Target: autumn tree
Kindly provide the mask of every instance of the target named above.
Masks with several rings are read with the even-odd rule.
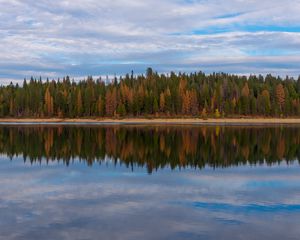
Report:
[[[284,104],[285,106],[285,92],[284,88],[282,84],[278,84],[276,88],[276,96],[277,102],[280,108],[280,111],[283,112]]]
[[[191,103],[190,93],[187,89],[184,94],[183,92],[182,99],[182,114],[187,115],[190,113]]]
[[[160,102],[159,100],[160,110],[162,112],[164,112],[165,108],[165,99],[163,91],[161,94],[160,92]]]
[[[47,116],[52,116],[53,114],[53,97],[52,97],[48,86],[45,93],[45,98],[44,96],[45,102],[45,111]]]
[[[77,108],[77,116],[81,116],[82,114],[82,104],[83,106],[82,101],[82,97],[80,88],[77,93],[76,110]]]
[[[106,93],[106,106],[105,104],[106,115],[111,117],[115,115],[117,108],[117,93],[116,88],[112,88],[114,89],[109,89]]]

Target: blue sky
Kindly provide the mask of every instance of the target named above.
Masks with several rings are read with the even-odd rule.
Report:
[[[283,76],[287,75],[298,76],[300,72],[300,0],[285,1],[271,0],[172,0],[84,0],[38,0],[0,0],[0,83],[5,84],[11,81],[22,81],[23,77],[38,76],[53,78],[61,77],[67,74],[77,79],[90,75],[98,76],[105,75],[124,74],[128,72],[143,73],[149,65],[159,72],[180,71],[188,72],[202,70],[206,72],[221,71],[240,74],[263,74],[270,73]]]

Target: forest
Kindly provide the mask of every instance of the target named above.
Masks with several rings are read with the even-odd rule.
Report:
[[[68,75],[62,79],[50,80],[36,79],[32,77],[28,80],[24,79],[22,86],[18,84],[12,84],[0,87],[0,117],[35,118],[46,118],[51,117],[70,118],[108,117],[113,118],[136,117],[181,117],[190,116],[204,118],[214,117],[215,118],[244,116],[279,117],[300,116],[300,75],[298,79],[291,77],[282,78],[269,75],[257,75],[244,76],[221,73],[204,74],[202,71],[188,74],[180,73],[159,74],[148,67],[145,74],[136,75],[132,73],[109,81],[100,78],[94,79],[90,76],[80,81],[71,80]]]

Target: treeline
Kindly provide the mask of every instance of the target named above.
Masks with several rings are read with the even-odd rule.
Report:
[[[206,75],[202,72],[187,74],[176,74],[172,72],[168,74],[158,74],[149,67],[145,75],[136,76],[132,73],[106,84],[101,78],[97,79],[90,78],[77,82],[71,80],[68,76],[60,80],[44,81],[32,78],[24,81],[22,86],[12,84],[0,87],[0,117],[33,117],[37,118],[50,117],[66,117],[70,118],[81,117],[114,117],[161,116],[170,117],[175,116],[217,117],[238,116],[270,116],[274,117],[293,116],[300,116],[300,78],[296,79],[288,77],[284,79],[270,75],[264,76],[242,76],[217,73]]]
[[[67,165],[80,160],[89,165],[106,163],[108,160],[117,165],[121,164],[133,169],[137,167],[145,167],[149,173],[161,168],[169,167],[172,169],[189,167],[200,169],[207,167],[225,167],[249,164],[253,165],[260,164],[265,164],[269,165],[278,164],[282,162],[289,163],[299,162],[300,156],[300,127],[286,127],[282,128],[274,127],[205,127],[189,126],[180,128],[172,126],[165,127],[121,126],[93,127],[89,126],[81,127],[67,127],[59,126],[47,127],[43,126],[37,127],[22,127],[6,127],[0,128],[0,154],[7,155],[12,159],[16,156],[23,157],[25,162],[40,163],[62,162]]]

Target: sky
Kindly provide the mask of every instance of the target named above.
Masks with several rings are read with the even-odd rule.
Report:
[[[143,74],[148,66],[159,72],[164,73],[171,71],[192,72],[201,70],[207,73],[216,72],[223,72],[247,75],[252,74],[266,74],[298,76],[300,72],[300,0],[181,0],[37,0],[0,0],[0,84],[6,84],[12,81],[20,81],[31,76],[54,79],[68,75],[78,80],[87,76],[123,75],[132,71]]]

